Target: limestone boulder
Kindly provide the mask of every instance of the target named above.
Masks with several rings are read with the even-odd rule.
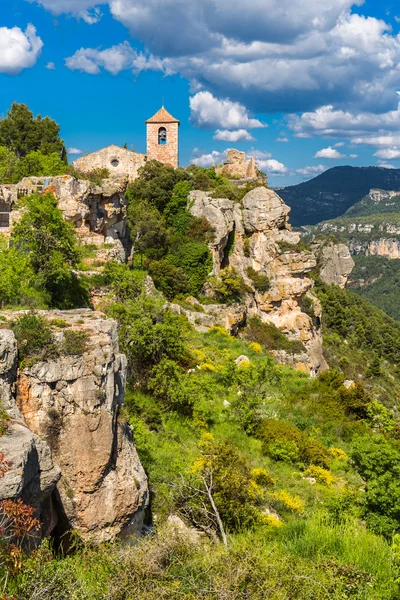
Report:
[[[324,283],[337,285],[343,288],[346,286],[349,277],[355,265],[354,261],[350,253],[348,246],[342,243],[336,244],[331,242],[320,244],[317,241],[313,246],[318,260],[320,277]]]
[[[243,206],[243,220],[246,233],[252,233],[266,231],[273,229],[281,229],[285,228],[290,207],[286,205],[276,192],[263,186],[260,186],[247,193],[244,197],[242,202]]]

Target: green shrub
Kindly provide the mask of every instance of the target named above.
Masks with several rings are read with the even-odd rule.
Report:
[[[302,342],[289,340],[273,323],[263,323],[260,318],[256,316],[252,316],[248,321],[247,325],[244,331],[245,338],[250,342],[255,342],[260,344],[269,350],[283,350],[291,354],[296,354],[305,352],[305,348]]]
[[[262,451],[275,460],[292,463],[296,463],[300,460],[301,450],[304,444],[304,436],[298,428],[283,421],[272,419],[264,419],[259,426],[257,432],[257,436],[262,440]]]
[[[52,352],[53,341],[51,329],[46,319],[42,316],[31,312],[23,315],[16,320],[12,322],[11,326],[17,340],[18,350],[20,363],[22,363],[29,357],[36,357],[38,360],[46,358],[46,351],[47,349],[49,356]]]
[[[228,267],[220,271],[219,277],[212,277],[209,281],[219,301],[225,303],[231,303],[239,301],[246,292],[250,291],[243,279],[238,273],[234,267]]]
[[[247,275],[251,280],[256,290],[261,292],[265,292],[269,290],[271,286],[270,278],[266,275],[256,271],[251,267],[247,267]]]
[[[185,272],[182,268],[173,266],[168,260],[163,259],[159,261],[153,261],[149,263],[149,271],[154,281],[155,286],[159,290],[171,301],[176,295],[183,294],[188,294],[190,290],[189,282]]]
[[[64,337],[63,342],[61,348],[61,353],[65,355],[72,356],[82,356],[86,349],[89,337],[87,332],[74,330],[64,331]]]

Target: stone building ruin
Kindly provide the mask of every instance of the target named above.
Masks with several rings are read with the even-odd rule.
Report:
[[[112,145],[82,157],[73,162],[74,167],[79,171],[86,173],[99,169],[108,169],[111,179],[126,179],[132,182],[137,178],[139,169],[149,160],[156,160],[164,164],[177,168],[179,164],[179,128],[180,122],[171,115],[163,106],[155,115],[146,121],[147,137],[147,154],[138,153],[128,149]]]

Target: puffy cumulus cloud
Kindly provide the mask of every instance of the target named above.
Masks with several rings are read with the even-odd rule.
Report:
[[[82,150],[79,149],[74,147],[69,147],[67,151],[68,154],[73,155],[77,155],[82,154]]]
[[[270,175],[283,175],[288,172],[288,168],[281,162],[275,159],[262,159],[257,161],[258,166],[261,170]]]
[[[289,125],[297,137],[313,136],[336,137],[348,137],[353,144],[362,144],[379,147],[387,147],[400,145],[400,105],[394,110],[378,114],[370,112],[359,112],[340,110],[335,110],[331,104],[320,108],[315,111],[289,116]]]
[[[400,83],[400,40],[383,20],[351,13],[352,6],[362,4],[362,0],[331,0],[327,2],[288,0],[247,0],[243,11],[229,0],[117,0],[36,0],[55,13],[65,12],[78,14],[108,4],[111,14],[128,28],[133,36],[145,45],[147,52],[163,61],[171,72],[177,72],[218,97],[229,98],[259,112],[307,112],[332,102],[337,110],[351,106],[360,111],[383,112],[394,108],[396,101],[396,90]]]
[[[221,127],[227,129],[244,129],[265,127],[265,125],[258,120],[250,117],[247,110],[242,104],[226,99],[219,99],[215,97],[208,91],[201,91],[190,98],[191,119],[192,123],[199,127],[208,128]]]
[[[77,70],[94,75],[100,73],[102,67],[103,68],[114,75],[116,75],[124,70],[131,70],[137,73],[146,70],[167,71],[161,60],[137,51],[127,42],[125,42],[104,50],[89,48],[81,48],[72,56],[66,59],[66,66],[72,70]]]
[[[296,168],[296,173],[300,174],[302,177],[306,179],[314,177],[318,175],[327,170],[328,167],[325,166],[320,164],[320,165],[307,166],[297,169]]]
[[[214,140],[234,142],[243,141],[254,141],[255,138],[245,129],[241,129],[232,131],[226,130],[220,130],[218,129],[215,133],[213,137]]]
[[[46,66],[46,69],[51,70],[55,70],[56,68],[55,63],[53,62],[48,62]]]
[[[196,148],[193,152],[192,163],[200,167],[209,167],[212,165],[216,165],[224,162],[226,155],[226,151],[222,152],[217,151],[213,150],[212,152],[208,153],[200,153]]]
[[[9,28],[5,27],[0,27],[0,73],[4,73],[10,75],[15,75],[21,72],[24,68],[29,68],[34,66],[41,52],[43,45],[41,38],[37,36],[35,27],[30,23],[24,32],[18,27]]]
[[[72,14],[79,18],[81,18],[89,24],[94,24],[100,20],[101,16],[99,5],[108,3],[104,0],[98,0],[100,1],[92,0],[27,0],[28,2],[39,4],[55,15],[68,14]]]
[[[330,146],[328,147],[320,150],[315,153],[314,158],[336,159],[346,158],[344,157],[347,156],[341,153],[336,149]]]
[[[289,142],[289,139],[287,137],[283,136],[279,136],[275,141],[281,143],[285,143]]]
[[[381,149],[376,152],[375,152],[374,156],[378,157],[379,158],[387,160],[400,159],[400,148],[388,148],[384,149]]]

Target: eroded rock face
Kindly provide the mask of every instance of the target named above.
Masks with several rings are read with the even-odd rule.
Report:
[[[226,156],[226,160],[223,166],[216,169],[216,172],[225,176],[237,178],[244,180],[255,180],[260,179],[260,183],[266,180],[261,177],[258,171],[256,163],[253,157],[250,157],[248,161],[246,158],[246,153],[233,149],[228,149]]]
[[[56,524],[57,520],[51,497],[61,476],[60,470],[55,464],[48,444],[30,430],[16,405],[13,395],[14,384],[17,372],[17,346],[13,332],[6,329],[0,329],[0,396],[3,406],[11,417],[8,434],[2,436],[0,446],[8,462],[8,469],[0,480],[0,499],[15,499],[20,498],[26,503],[34,507],[41,522],[43,535],[48,535]]]
[[[349,277],[355,265],[349,249],[345,244],[336,244],[332,242],[316,242],[311,246],[317,257],[319,268],[319,273],[321,278],[324,283],[337,285],[343,288],[346,286]]]
[[[62,319],[67,326],[54,331],[55,345],[62,348],[65,331],[85,332],[87,337],[85,350],[75,355],[64,355],[28,366],[18,371],[15,382],[16,410],[21,412],[20,427],[15,430],[26,448],[16,463],[25,461],[33,482],[38,486],[38,477],[31,465],[35,451],[42,457],[38,467],[41,475],[46,471],[51,472],[49,461],[53,461],[60,480],[51,498],[63,530],[70,528],[77,530],[84,539],[93,542],[108,540],[121,533],[139,532],[143,526],[145,510],[148,504],[148,492],[147,479],[133,443],[131,429],[125,424],[119,422],[119,411],[125,394],[126,358],[119,352],[117,323],[99,313],[86,310],[43,312],[47,319]],[[14,433],[1,441],[12,439]],[[54,526],[55,518],[49,519]],[[45,489],[51,491],[48,484]]]
[[[316,374],[327,367],[322,352],[322,341],[320,329],[321,308],[317,299],[311,296],[314,309],[314,315],[303,313],[301,306],[303,297],[310,294],[313,284],[307,273],[316,266],[316,259],[313,253],[299,250],[300,235],[291,230],[287,220],[290,209],[274,191],[261,186],[246,194],[241,205],[227,199],[212,199],[209,193],[197,191],[190,194],[188,207],[193,215],[207,219],[215,229],[215,240],[209,245],[213,255],[213,273],[218,276],[221,269],[230,266],[235,268],[252,291],[246,297],[243,304],[231,306],[204,305],[207,316],[212,316],[216,322],[234,333],[244,325],[248,316],[257,315],[264,321],[271,322],[281,329],[290,339],[302,341],[306,349],[302,355],[294,359],[279,355],[279,360],[302,365],[302,369],[312,374]],[[258,273],[268,276],[271,284],[267,292],[257,291],[248,275],[249,266]]]
[[[126,213],[127,201],[124,195],[127,185],[127,180],[103,180],[102,185],[97,185],[87,180],[79,180],[67,175],[55,177],[34,177],[26,178],[16,185],[0,186],[0,200],[4,197],[11,207],[9,231],[20,216],[16,203],[18,198],[37,191],[41,193],[52,192],[56,198],[66,221],[72,223],[76,228],[82,243],[98,246],[98,253],[97,260],[109,260],[113,259],[124,262],[130,253],[130,243],[126,220]]]

